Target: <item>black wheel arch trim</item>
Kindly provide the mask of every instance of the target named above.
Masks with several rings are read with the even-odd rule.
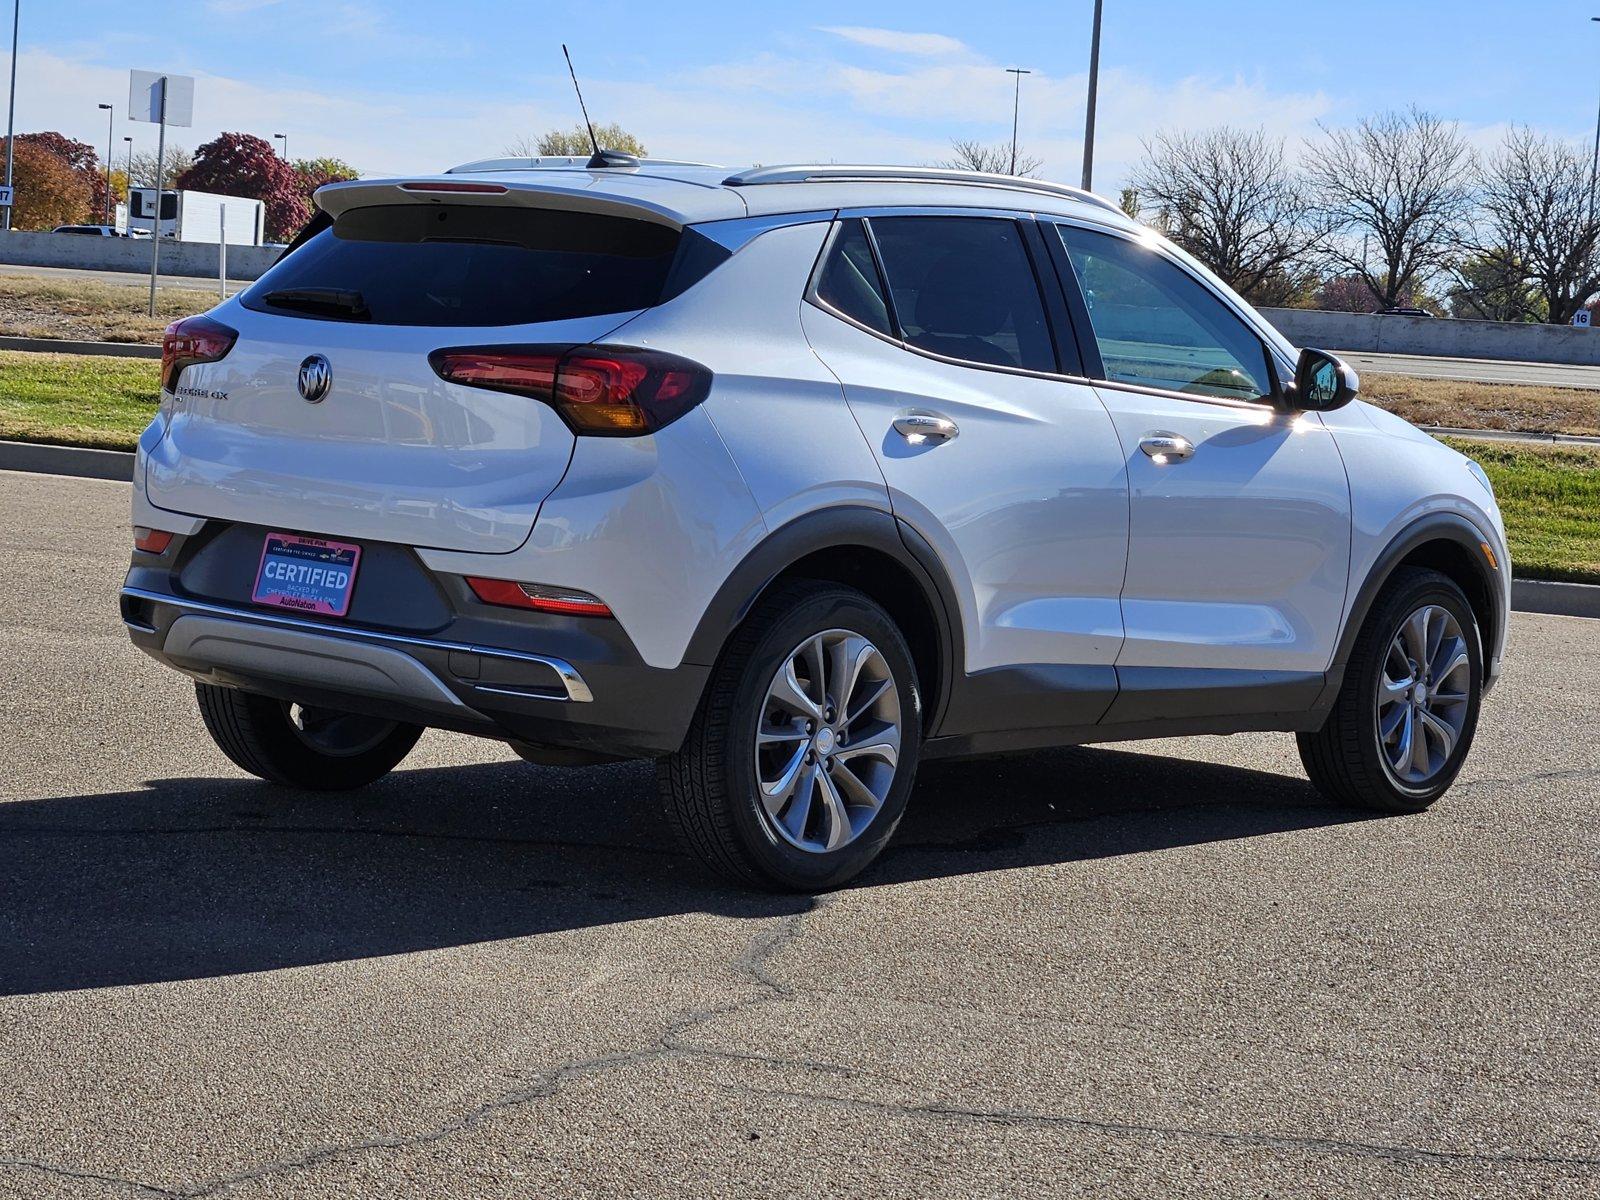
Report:
[[[805,513],[773,531],[745,556],[726,578],[708,606],[688,644],[683,662],[708,666],[715,663],[732,631],[779,576],[807,557],[820,552],[858,548],[882,554],[897,563],[916,582],[937,629],[938,694],[923,696],[927,730],[936,731],[948,703],[953,678],[963,667],[965,657],[959,605],[943,563],[931,543],[889,511],[864,505],[840,505]]]
[[[1466,551],[1473,570],[1491,601],[1488,615],[1494,624],[1480,631],[1485,667],[1498,648],[1505,631],[1498,625],[1500,620],[1498,599],[1503,588],[1498,568],[1491,568],[1483,555],[1482,545],[1487,539],[1484,533],[1468,519],[1460,514],[1439,512],[1426,515],[1405,528],[1393,538],[1375,560],[1357,592],[1335,650],[1332,666],[1336,671],[1347,665],[1357,637],[1379,593],[1402,561],[1425,544],[1436,541],[1452,541]]]

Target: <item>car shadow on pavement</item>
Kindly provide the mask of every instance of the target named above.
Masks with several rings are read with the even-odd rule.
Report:
[[[0,803],[0,994],[22,994],[208,977],[408,952],[692,912],[759,918],[801,912],[809,898],[751,893],[713,881],[672,845],[662,824],[648,763],[563,771],[505,762],[474,766],[400,771],[355,796],[313,796],[240,779],[158,779],[139,791]],[[1087,860],[1318,827],[1358,818],[1325,805],[1304,780],[1257,771],[1116,750],[1080,748],[1006,759],[925,766],[896,841],[854,888],[1031,865]]]

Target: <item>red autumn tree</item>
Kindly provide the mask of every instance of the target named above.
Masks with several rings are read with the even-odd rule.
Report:
[[[18,146],[31,145],[52,154],[75,172],[88,188],[89,194],[87,216],[95,222],[101,221],[105,212],[106,184],[104,169],[93,146],[70,138],[57,131],[18,134],[16,140]]]
[[[15,206],[12,212],[13,228],[26,231],[50,230],[61,224],[82,223],[88,219],[90,191],[83,177],[58,155],[32,141],[16,138],[13,166],[14,172]],[[0,137],[0,161],[4,156],[4,139]]]
[[[311,210],[292,167],[276,154],[268,142],[251,134],[225,133],[197,148],[192,166],[177,178],[178,188],[257,199],[265,204],[265,234],[270,241],[288,241],[309,219]]]

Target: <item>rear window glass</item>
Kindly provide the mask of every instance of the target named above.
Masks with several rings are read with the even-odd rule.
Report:
[[[243,295],[243,303],[252,309],[288,315],[418,326],[499,326],[544,322],[646,309],[678,293],[728,256],[702,236],[649,222],[614,216],[505,206],[414,204],[352,208],[284,257]]]

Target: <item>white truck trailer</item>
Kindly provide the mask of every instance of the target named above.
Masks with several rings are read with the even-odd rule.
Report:
[[[260,246],[264,239],[264,204],[259,200],[188,190],[166,190],[161,197],[160,236],[183,241],[220,243],[225,229],[227,244]],[[155,189],[148,187],[130,188],[127,230],[130,234],[151,233],[155,227]]]

